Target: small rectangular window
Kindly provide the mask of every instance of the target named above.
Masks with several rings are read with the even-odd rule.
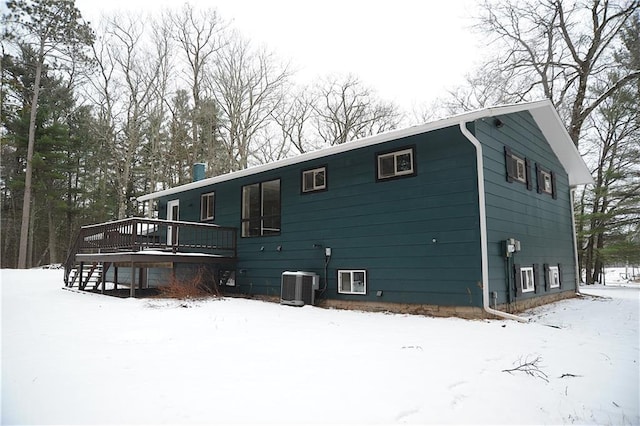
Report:
[[[344,294],[366,294],[366,270],[338,270],[338,292]]]
[[[201,194],[201,220],[213,220],[215,217],[214,207],[215,205],[215,192],[210,192],[212,193]]]
[[[560,274],[558,266],[549,266],[548,271],[548,280],[550,288],[559,288],[560,286]]]
[[[280,233],[281,216],[280,193],[280,179],[276,180],[242,186],[242,228],[241,233],[242,237],[248,237],[270,235],[276,235]]]
[[[533,267],[524,267],[520,268],[522,292],[524,293],[528,292],[532,292],[535,290],[534,271]]]
[[[377,179],[379,180],[403,176],[410,176],[415,174],[414,155],[414,148],[408,148],[399,151],[391,152],[377,155]]]
[[[302,191],[303,193],[323,190],[326,189],[327,184],[326,175],[326,167],[321,167],[315,169],[307,170],[303,171],[302,176]]]
[[[530,175],[530,164],[528,159],[516,154],[511,151],[511,149],[505,146],[505,161],[507,173],[507,182],[520,182],[525,184],[530,191],[532,188],[532,183]]]
[[[555,183],[555,178],[554,173],[536,164],[537,183],[538,187],[537,189],[538,193],[545,193],[551,195],[555,200],[556,196]]]

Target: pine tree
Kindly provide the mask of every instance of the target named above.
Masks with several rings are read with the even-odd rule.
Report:
[[[94,36],[90,26],[82,21],[82,17],[73,0],[11,0],[6,3],[9,11],[3,18],[6,30],[6,38],[17,41],[21,45],[30,45],[36,53],[35,75],[31,100],[27,152],[25,170],[25,177],[18,264],[19,268],[27,268],[27,254],[31,219],[33,164],[36,133],[36,120],[39,101],[43,67],[49,61],[55,61],[60,66],[65,59],[76,59],[81,56],[85,47],[93,44]]]

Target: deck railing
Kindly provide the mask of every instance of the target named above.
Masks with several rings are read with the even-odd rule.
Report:
[[[237,229],[210,224],[205,224],[190,222],[143,218],[130,218],[110,222],[86,226],[82,227],[69,253],[64,265],[65,269],[65,282],[67,282],[70,271],[75,265],[75,255],[79,253],[104,253],[128,251],[137,252],[143,250],[154,250],[169,251],[174,253],[181,252],[212,254],[235,258],[237,253]]]

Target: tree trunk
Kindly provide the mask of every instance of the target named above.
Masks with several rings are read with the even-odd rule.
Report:
[[[35,142],[36,120],[37,114],[41,75],[43,66],[44,44],[41,44],[39,58],[36,68],[33,97],[31,104],[30,121],[29,125],[28,142],[25,177],[25,186],[23,204],[20,238],[18,264],[19,269],[27,269],[27,261],[31,207],[32,181],[32,162]]]
[[[47,202],[48,229],[48,234],[49,260],[49,264],[58,263],[57,248],[57,237],[56,227],[52,212],[53,208],[49,199]]]

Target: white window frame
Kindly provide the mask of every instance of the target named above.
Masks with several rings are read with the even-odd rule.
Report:
[[[548,276],[549,288],[559,288],[560,286],[560,272],[558,266],[549,266],[548,269]]]
[[[215,219],[215,191],[207,193],[201,195],[201,221],[207,220],[211,220]],[[205,204],[207,206],[207,215],[205,216],[204,208]],[[208,198],[212,198],[211,204],[209,204]],[[209,205],[211,205],[211,211],[209,211]]]
[[[542,192],[549,194],[552,194],[553,192],[552,176],[551,173],[544,170],[540,170],[540,175],[542,179]]]
[[[514,180],[527,184],[526,164],[525,159],[518,156],[514,154],[511,154],[511,158],[512,158],[515,164],[515,175],[513,176]]]
[[[400,176],[411,175],[415,173],[414,160],[414,148],[409,148],[401,150],[377,155],[377,176],[379,180],[383,180]],[[393,174],[382,175],[382,167],[381,163],[383,159],[389,158],[393,156],[394,170]],[[410,157],[410,169],[398,171],[398,163],[397,159],[401,156],[409,153]]]
[[[535,290],[535,279],[534,270],[532,266],[526,267],[521,267],[520,271],[521,277],[521,287],[523,293],[534,292]]]
[[[350,294],[365,295],[367,287],[367,274],[366,270],[359,269],[355,270],[338,270],[338,277],[337,281],[338,285],[338,293],[343,294]],[[344,273],[350,275],[349,281],[350,285],[350,289],[348,291],[342,289],[343,285],[342,278]],[[363,274],[363,280],[361,286],[355,284],[354,276],[357,272]]]
[[[302,176],[302,192],[304,193],[322,190],[326,189],[327,184],[327,180],[326,167],[325,166],[317,168],[303,171]],[[323,173],[323,185],[316,185],[316,177],[319,173]],[[306,181],[305,177],[310,174],[312,175],[312,182],[313,182],[311,187],[306,187]]]

